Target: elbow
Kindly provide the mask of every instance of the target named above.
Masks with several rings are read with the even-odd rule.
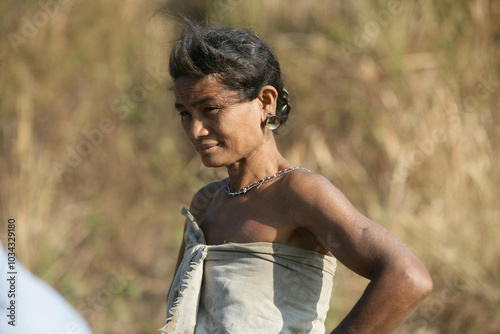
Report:
[[[419,303],[425,299],[431,292],[433,288],[433,282],[431,277],[429,273],[422,263],[418,262],[411,266],[406,270],[405,276],[407,285],[406,287],[411,294],[414,300]]]

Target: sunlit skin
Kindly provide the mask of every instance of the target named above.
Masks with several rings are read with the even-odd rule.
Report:
[[[175,104],[184,132],[199,154],[204,165],[208,167],[227,167],[228,179],[212,182],[194,196],[190,209],[204,233],[208,244],[262,242],[273,242],[313,250],[336,258],[351,270],[369,279],[370,283],[362,296],[348,315],[332,333],[387,333],[404,321],[432,289],[432,282],[426,269],[410,251],[392,234],[357,211],[343,194],[328,180],[320,175],[301,170],[296,170],[239,196],[233,197],[227,195],[224,189],[229,179],[232,192],[285,168],[294,167],[279,153],[272,131],[265,127],[266,114],[275,114],[277,91],[272,85],[263,87],[258,97],[250,101],[240,101],[238,93],[227,89],[213,75],[199,79],[181,77],[174,82]],[[178,267],[185,248],[184,242],[179,253]],[[202,208],[196,203],[207,203]]]

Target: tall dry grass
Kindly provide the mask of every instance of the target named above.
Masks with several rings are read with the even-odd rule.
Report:
[[[499,67],[500,5],[493,1],[423,1],[412,4],[391,1],[336,3],[324,0],[312,2],[215,0],[191,4],[192,11],[212,21],[252,28],[278,53],[295,106],[288,126],[277,136],[282,151],[291,161],[329,177],[362,212],[400,237],[428,267],[435,281],[434,292],[397,333],[497,333],[500,329],[498,245],[499,231],[499,135]],[[17,256],[28,268],[58,289],[85,316],[96,333],[151,333],[164,322],[165,300],[182,232],[181,205],[187,205],[195,189],[224,172],[204,169],[184,139],[171,106],[173,102],[165,72],[169,43],[178,31],[174,24],[152,15],[158,3],[130,1],[95,1],[92,5],[76,0],[57,5],[53,16],[43,23],[39,1],[26,1],[21,5],[0,2],[4,19],[0,28],[1,135],[0,178],[1,239],[4,244],[7,218],[17,219]],[[368,282],[339,267],[327,325],[331,330],[349,310]],[[126,278],[120,289],[109,289],[116,274]],[[7,36],[12,33],[25,37],[15,48]],[[25,31],[26,20],[35,24],[36,33]]]

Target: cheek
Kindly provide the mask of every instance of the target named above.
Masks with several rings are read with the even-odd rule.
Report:
[[[253,105],[249,105],[249,106],[245,108],[239,112],[238,122],[238,126],[240,129],[240,131],[250,134],[254,134],[261,131],[261,115],[260,110]]]
[[[261,140],[264,133],[263,132],[262,124],[261,122],[260,115],[257,115],[253,114],[255,115],[250,115],[245,121],[243,125],[244,133],[251,138],[248,138],[253,141],[259,141]]]
[[[245,117],[241,117],[238,122],[233,124],[231,127],[232,138],[234,138],[234,143],[244,150],[249,147],[253,147],[262,141],[263,134],[259,118],[257,118],[253,115],[248,115]]]
[[[185,135],[188,136],[190,128],[190,124],[189,122],[185,120],[181,120],[181,125]]]
[[[225,113],[221,114],[217,128],[219,135],[224,138],[228,145],[239,151],[247,151],[249,146],[255,146],[255,143],[260,141],[263,135],[260,112],[255,106],[250,104],[250,105],[236,107],[233,109],[228,109]]]

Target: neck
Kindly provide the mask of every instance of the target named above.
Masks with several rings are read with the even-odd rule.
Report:
[[[246,157],[230,165],[226,166],[232,191],[238,190],[266,177],[270,176],[282,169],[294,166],[289,162],[279,153],[274,140],[272,140],[251,153]]]

